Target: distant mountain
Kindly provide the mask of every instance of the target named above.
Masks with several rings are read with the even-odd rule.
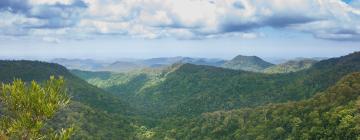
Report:
[[[238,70],[253,71],[258,72],[263,70],[269,67],[273,66],[274,65],[270,63],[265,61],[260,58],[256,56],[247,56],[239,55],[237,56],[231,60],[225,63],[222,67],[230,69]]]
[[[262,59],[264,59],[264,60],[270,63],[275,64],[281,64],[286,62],[290,60],[286,58],[271,57],[266,57]]]
[[[70,59],[60,58],[51,60],[50,62],[59,64],[64,66],[69,69],[75,69],[87,71],[99,71],[122,72],[129,72],[135,70],[150,68],[163,68],[167,66],[169,66],[176,63],[188,63],[192,64],[201,65],[215,66],[219,67],[225,63],[227,61],[220,59],[197,58],[183,57],[162,57],[158,58],[144,59],[139,59],[135,60],[135,59],[128,60],[126,59],[113,62],[106,62],[89,59]]]
[[[308,59],[319,61],[328,59],[330,58],[324,57],[301,57],[291,58],[287,58],[271,57],[266,57],[265,59],[266,61],[271,63],[274,64],[281,64],[285,63],[289,61],[298,61]]]
[[[110,64],[102,67],[103,68],[98,68],[97,71],[103,71],[120,72],[128,72],[134,70],[145,68],[146,68],[146,66],[132,62],[121,61],[117,61],[115,62]]]
[[[178,62],[184,63],[188,63],[198,65],[203,65],[212,66],[219,67],[226,63],[226,61],[221,59],[215,59],[199,58],[193,58],[185,57],[180,61]]]
[[[95,71],[104,67],[108,63],[100,62],[95,60],[89,59],[72,59],[58,58],[56,59],[50,60],[51,63],[56,63],[64,66],[69,69],[77,69],[82,70]]]
[[[218,66],[220,66],[226,62],[225,60],[219,59],[200,58],[180,57],[162,57],[160,58],[154,58],[143,60],[141,63],[148,66],[155,66],[157,65],[162,66],[171,65],[175,63],[188,63],[198,65]]]
[[[281,64],[275,65],[272,66],[263,70],[263,72],[268,73],[285,73],[294,72],[306,69],[310,67],[319,61],[312,59],[297,59],[295,60],[291,60]]]
[[[308,59],[313,60],[319,61],[328,59],[330,58],[324,57],[308,57],[310,58],[302,57],[298,57],[294,59],[295,61],[306,60]]]
[[[161,57],[157,58],[153,58],[142,60],[139,62],[141,63],[148,66],[157,65],[170,65],[177,62],[181,61],[184,58],[182,57]]]

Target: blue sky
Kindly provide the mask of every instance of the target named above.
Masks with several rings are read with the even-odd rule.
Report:
[[[264,57],[290,58],[295,57],[328,57],[344,55],[356,51],[360,51],[360,0],[269,0],[265,1],[261,0],[0,0],[0,58],[29,59],[49,59],[58,57],[77,58],[111,59],[122,58],[142,58],[176,56],[207,57],[224,58],[229,59],[238,54],[253,55]]]

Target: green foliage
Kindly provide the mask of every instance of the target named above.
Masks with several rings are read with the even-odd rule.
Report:
[[[156,129],[154,138],[157,139],[171,138],[176,139],[222,139],[226,140],[239,139],[330,139],[339,139],[356,140],[360,138],[360,73],[354,73],[345,77],[334,86],[310,99],[298,102],[294,102],[279,104],[275,104],[249,109],[239,109],[228,111],[218,111],[209,113],[205,113],[200,116],[182,121],[179,119],[172,119],[164,120],[162,124]]]
[[[93,72],[87,71],[75,70],[71,70],[71,73],[75,74],[73,75],[77,75],[77,76],[82,78],[83,79],[90,79],[94,78],[105,79],[109,79],[112,75],[112,73],[110,72]]]
[[[112,139],[116,140],[120,138],[125,139],[134,139],[135,135],[135,127],[137,124],[135,119],[125,116],[121,114],[105,112],[104,111],[95,109],[78,102],[71,102],[69,106],[63,110],[58,113],[62,115],[55,116],[50,122],[49,127],[56,129],[60,129],[66,125],[64,124],[74,124],[75,132],[71,139],[105,139],[112,140]]]
[[[187,64],[178,64],[163,70],[146,70],[120,74],[100,72],[71,71],[76,75],[95,85],[104,89],[104,91],[83,81],[59,65],[27,61],[0,61],[0,80],[4,82],[11,82],[13,78],[23,78],[27,81],[34,80],[42,83],[49,75],[63,75],[69,93],[72,97],[69,107],[64,109],[47,121],[45,130],[60,130],[67,127],[66,124],[74,124],[75,134],[72,139],[210,139],[325,139],[356,139],[359,135],[359,109],[360,105],[359,94],[359,73],[353,74],[339,81],[344,76],[350,73],[360,71],[360,53],[355,53],[343,57],[320,61],[308,69],[297,72],[282,74],[266,74]]]
[[[141,72],[122,74],[114,74],[108,79],[104,79],[92,77],[89,79],[83,78],[89,82],[114,94],[119,95],[128,101],[132,107],[136,108],[140,113],[152,117],[166,117],[178,115],[187,116],[195,116],[205,112],[221,110],[228,110],[245,107],[253,107],[270,103],[277,103],[291,101],[296,101],[310,98],[316,93],[324,90],[338,81],[343,76],[352,72],[360,71],[360,53],[355,53],[344,57],[322,61],[307,70],[292,73],[278,74],[268,74],[231,70],[207,66],[201,66],[189,64],[176,65],[163,71],[151,72]]]
[[[89,84],[85,81],[71,74],[65,67],[55,64],[33,61],[0,61],[0,82],[9,83],[13,81],[13,79],[21,79],[26,82],[30,82],[33,80],[39,83],[44,83],[51,75],[64,77],[65,85],[68,95],[72,97],[69,106],[63,109],[47,123],[46,129],[62,130],[60,129],[70,127],[65,124],[74,124],[75,130],[74,139],[91,139],[95,138],[100,139],[106,137],[109,139],[117,139],[123,136],[125,140],[128,137],[132,136],[133,128],[131,125],[132,121],[126,116],[134,111],[128,104],[118,97]]]
[[[65,85],[68,89],[68,93],[72,98],[73,101],[77,101],[97,109],[107,111],[109,112],[126,113],[131,109],[126,103],[117,96],[113,96],[104,91],[89,84],[85,81],[73,75],[64,67],[60,65],[56,64],[42,62],[32,61],[0,61],[0,81],[6,83],[12,82],[14,79],[18,78],[26,82],[36,81],[38,82],[42,82],[48,79],[51,75],[58,76],[63,76],[65,81]]]
[[[64,85],[64,80],[61,76],[58,80],[52,77],[47,81],[43,87],[38,84],[33,80],[30,85],[26,85],[23,81],[19,80],[14,80],[13,84],[3,84],[1,90],[0,99],[1,105],[2,103],[4,113],[1,119],[1,125],[2,135],[11,139],[69,139],[73,132],[73,128],[63,129],[58,133],[50,131],[43,130],[47,121],[53,117],[60,109],[65,107],[69,103],[70,99],[67,95]]]

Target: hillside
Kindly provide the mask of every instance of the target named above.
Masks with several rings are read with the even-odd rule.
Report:
[[[239,55],[237,56],[231,60],[225,63],[222,67],[230,69],[239,70],[249,71],[253,71],[258,72],[263,70],[271,66],[273,66],[274,65],[270,63],[265,61],[260,58],[256,56],[247,56]]]
[[[92,84],[107,90],[111,93],[118,95],[137,92],[151,86],[156,85],[165,80],[166,76],[171,73],[175,71],[175,70],[183,65],[182,63],[178,63],[170,66],[165,67],[156,69],[152,68],[136,70],[126,73],[99,72],[95,72],[76,70],[71,70],[70,72],[75,75],[83,79]],[[125,98],[127,97],[122,97]]]
[[[78,131],[74,137],[80,139],[86,138],[107,137],[110,139],[114,139],[120,137],[129,137],[134,132],[133,128],[130,124],[129,118],[124,117],[134,111],[129,105],[116,96],[114,96],[100,89],[93,86],[71,74],[65,67],[55,64],[31,61],[0,61],[0,81],[5,83],[10,82],[16,78],[26,81],[30,81],[34,80],[40,82],[47,80],[51,75],[60,76],[64,76],[67,86],[69,94],[72,96],[72,101],[71,106],[58,114],[52,125],[54,127],[60,127],[65,125],[76,124]],[[109,131],[109,130],[115,127],[119,127],[120,129]]]
[[[358,52],[343,57],[326,60],[318,62],[312,67],[306,70],[298,72],[285,74],[266,74],[242,71],[231,70],[207,66],[203,66],[188,64],[183,64],[173,68],[165,74],[154,74],[157,76],[152,76],[148,73],[140,73],[133,75],[124,74],[123,76],[115,77],[103,80],[91,78],[87,81],[104,89],[114,94],[119,95],[129,101],[132,106],[151,116],[171,116],[176,115],[195,116],[202,113],[220,110],[227,110],[245,107],[252,107],[262,105],[269,103],[274,103],[300,100],[310,98],[317,92],[324,90],[338,81],[343,76],[352,72],[360,71],[360,53]]]
[[[24,81],[31,81],[33,80],[41,82],[47,79],[52,75],[57,76],[64,76],[65,79],[73,100],[78,101],[91,106],[97,108],[111,112],[120,112],[124,113],[129,110],[125,110],[127,106],[119,97],[113,96],[109,94],[105,91],[87,83],[87,82],[77,77],[72,75],[66,68],[60,65],[56,64],[40,62],[28,61],[0,61],[0,80],[6,83],[18,78],[22,79]],[[119,107],[120,107],[125,109],[119,109]]]
[[[159,128],[155,129],[155,134],[154,139],[161,139],[165,138],[172,139],[222,139],[226,140],[239,139],[340,139],[355,140],[360,138],[360,114],[359,110],[360,106],[360,73],[355,73],[347,75],[334,85],[323,92],[318,93],[315,97],[303,101],[280,104],[275,104],[254,108],[250,108],[225,111],[220,111],[205,113],[198,117],[191,119],[181,119],[181,118],[165,120]]]
[[[272,66],[267,68],[263,70],[263,72],[268,73],[285,73],[294,72],[310,68],[313,65],[318,62],[317,60],[309,59],[302,59],[300,60],[291,60],[284,63]]]

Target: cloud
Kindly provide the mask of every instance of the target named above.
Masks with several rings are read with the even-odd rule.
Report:
[[[58,35],[58,29],[63,29],[68,28],[75,27],[82,17],[81,16],[82,11],[87,8],[86,4],[80,0],[67,0],[61,1],[51,0],[2,0],[0,3],[0,34],[3,36],[12,36],[16,37],[21,36],[33,36],[41,38],[51,36],[63,37],[67,36],[67,34],[63,34],[63,36]],[[45,30],[43,29],[53,29],[47,31],[46,34],[36,34]]]
[[[53,43],[57,44],[61,42],[60,41],[58,38],[47,37],[43,37],[42,40],[46,42]]]
[[[22,12],[26,12],[29,8],[30,10],[30,7],[27,1],[21,0],[1,0],[0,3],[0,11],[9,11],[17,13]]]
[[[31,17],[45,20],[46,21],[44,25],[38,26],[34,26],[34,28],[62,28],[74,26],[78,23],[81,18],[81,13],[82,15],[83,10],[87,8],[86,4],[81,1],[77,0],[78,1],[73,1],[72,3],[66,4],[56,3],[53,5],[46,5],[48,4],[43,5],[39,5],[35,6],[27,13],[29,17]]]
[[[10,20],[0,20],[0,34],[10,36],[22,35],[44,37],[51,36],[51,38],[78,38],[101,35],[111,35],[153,39],[167,37],[181,39],[202,39],[235,36],[242,38],[250,39],[262,36],[259,29],[268,27],[275,28],[285,28],[312,34],[317,38],[324,39],[344,41],[360,41],[360,19],[359,0],[354,0],[350,3],[346,3],[341,0],[253,0],[135,0],[2,0],[0,3],[0,18],[6,18]]]

